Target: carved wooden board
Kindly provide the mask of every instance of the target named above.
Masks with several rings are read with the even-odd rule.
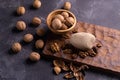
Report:
[[[87,57],[84,59],[78,57],[77,59],[72,59],[66,56],[61,52],[56,54],[51,53],[48,48],[48,46],[47,46],[49,41],[52,41],[52,39],[48,38],[50,39],[48,39],[43,52],[45,55],[49,55],[53,56],[57,58],[61,58],[65,60],[74,61],[74,62],[86,64],[91,66],[105,70],[109,70],[108,71],[120,73],[120,31],[118,30],[113,29],[105,27],[92,24],[90,24],[82,22],[78,22],[75,28],[77,28],[78,32],[87,32],[91,33],[96,36],[97,40],[97,42],[101,43],[102,45],[102,46],[98,51],[98,53],[96,57]],[[62,39],[61,42],[62,44]]]

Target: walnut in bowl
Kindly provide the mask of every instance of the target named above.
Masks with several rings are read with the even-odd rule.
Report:
[[[57,9],[59,10],[55,10],[50,13],[47,18],[47,24],[49,29],[56,34],[63,34],[68,32],[72,30],[72,28],[73,30],[76,24],[76,19],[75,15],[71,12],[67,10],[61,9]],[[63,13],[68,13],[68,16],[67,17],[63,16]]]

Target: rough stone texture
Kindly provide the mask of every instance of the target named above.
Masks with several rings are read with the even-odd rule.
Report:
[[[49,12],[55,9],[61,8],[62,7],[64,2],[66,1],[70,1],[72,3],[72,7],[71,11],[77,16],[77,20],[79,20],[95,24],[106,26],[118,29],[120,29],[119,25],[120,25],[120,1],[118,0],[73,0],[41,0],[42,4],[41,8],[37,10],[36,10],[31,7],[33,0],[0,0],[0,45],[0,80],[65,80],[62,78],[63,74],[57,76],[52,73],[52,69],[51,65],[50,60],[42,60],[37,63],[33,64],[26,60],[29,54],[33,49],[32,46],[35,43],[33,42],[31,43],[23,46],[23,48],[21,52],[15,55],[10,53],[9,50],[11,46],[11,44],[17,41],[21,41],[22,38],[25,33],[29,33],[29,32],[33,34],[35,33],[35,28],[29,25],[29,24],[34,16],[37,16],[41,18],[42,20],[41,28],[42,27],[46,27],[46,22],[45,20]],[[87,80],[119,80],[120,78],[116,78],[116,76],[111,75],[107,75],[101,72],[93,71],[88,71],[85,78]],[[26,30],[22,32],[18,32],[14,30],[15,25],[17,21],[18,20],[24,20],[27,24],[27,28]],[[26,10],[26,14],[22,16],[17,16],[15,13],[16,10],[19,5],[25,6]]]

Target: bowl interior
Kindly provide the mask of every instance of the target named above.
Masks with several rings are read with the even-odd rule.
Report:
[[[47,18],[47,24],[50,30],[54,32],[60,32],[58,33],[67,32],[71,30],[75,27],[76,23],[76,16],[75,18],[74,14],[67,10],[59,9],[57,10],[55,10],[50,13]],[[54,16],[58,14],[62,14],[60,13],[65,12],[69,13],[69,16],[74,18],[75,21],[73,25],[69,28],[65,30],[55,30],[51,28],[51,22]]]

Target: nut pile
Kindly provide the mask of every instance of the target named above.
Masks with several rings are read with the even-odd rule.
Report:
[[[65,30],[71,27],[71,25],[72,27],[75,21],[75,19],[70,15],[71,14],[65,11],[64,11],[60,13],[55,15],[56,16],[53,16],[51,23],[51,28],[55,30]]]
[[[65,63],[64,61],[60,60],[53,60],[54,69],[53,67],[54,72],[57,74],[57,75],[61,73],[62,71],[65,72],[64,78],[68,79],[75,78],[77,79],[75,80],[84,80],[84,75],[85,75],[84,71],[89,68],[88,67],[87,65],[81,65],[81,66],[73,64],[74,63]]]
[[[60,42],[56,42],[54,40],[51,44],[50,42],[50,48],[51,52],[55,54],[57,52],[61,52],[62,49],[63,54],[72,56],[69,58],[74,59],[78,58],[76,57],[84,58],[88,56],[93,57],[95,57],[97,55],[97,51],[101,46],[101,44],[100,43],[96,44],[97,45],[92,48],[93,49],[86,50],[84,51],[77,48],[76,48],[70,44],[63,45],[65,46],[61,48],[62,45],[57,44]]]

